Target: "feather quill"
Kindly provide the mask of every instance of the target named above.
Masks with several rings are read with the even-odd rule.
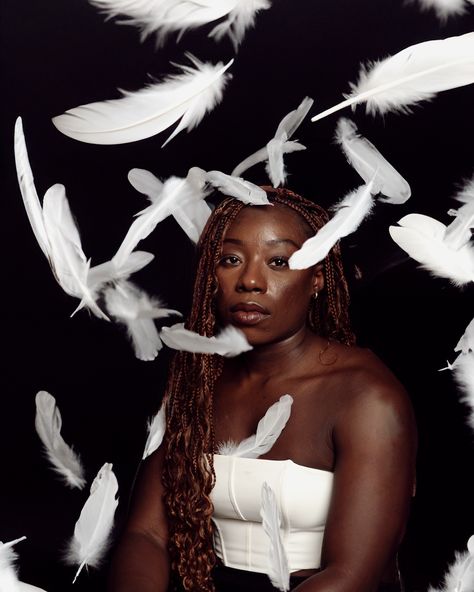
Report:
[[[373,179],[368,184],[360,187],[349,194],[336,206],[337,210],[334,216],[312,237],[305,241],[300,249],[290,256],[289,265],[291,269],[305,269],[323,260],[339,239],[348,235],[355,231],[363,220],[368,216],[374,203],[372,195]]]
[[[161,444],[166,430],[166,418],[165,405],[162,404],[161,408],[148,424],[148,435],[142,459],[143,460],[157,450]]]
[[[366,184],[374,177],[374,192],[382,194],[386,197],[379,200],[395,204],[405,203],[411,195],[411,189],[407,182],[381,154],[370,141],[358,134],[357,126],[351,121],[345,118],[340,118],[337,125],[336,140],[343,151],[349,163],[359,174]]]
[[[456,553],[454,562],[449,567],[441,587],[439,588],[430,587],[428,592],[471,592],[474,588],[474,536],[471,536],[468,542],[468,550],[460,553]]]
[[[271,449],[283,430],[290,416],[293,399],[290,395],[284,394],[277,402],[270,406],[262,419],[258,422],[256,433],[237,444],[231,441],[221,444],[218,450],[219,454],[224,455],[246,458],[257,458],[266,453]]]
[[[169,77],[162,82],[155,83],[135,92],[123,92],[122,98],[88,104],[74,108],[52,120],[57,129],[69,137],[85,142],[96,144],[121,144],[145,139],[161,132],[180,120],[178,125],[166,141],[163,146],[184,129],[190,130],[198,125],[206,113],[214,108],[221,100],[228,75],[224,74],[234,60],[224,65],[220,63],[213,65],[201,62],[194,57],[187,54],[194,66],[181,66],[182,73]]]
[[[373,114],[378,113],[382,114],[390,111],[409,112],[410,108],[422,101],[430,100],[439,92],[471,84],[474,82],[474,33],[470,32],[460,36],[451,37],[441,40],[431,40],[410,46],[395,55],[374,63],[367,68],[363,67],[359,75],[359,83],[350,85],[352,92],[344,101],[314,116],[311,121],[315,122],[343,108],[365,102],[367,112]]]
[[[421,214],[409,214],[398,221],[399,226],[390,226],[389,231],[392,238],[408,255],[417,261],[432,274],[439,277],[448,278],[456,287],[474,281],[474,251],[468,243],[457,249],[451,247],[445,242],[446,226],[435,219]]]
[[[274,492],[267,482],[264,482],[262,486],[261,499],[261,516],[263,529],[269,540],[268,570],[267,574],[271,581],[271,584],[283,592],[289,591],[289,580],[290,576],[289,571],[288,562],[282,540],[281,533],[281,518],[278,503]]]
[[[17,575],[15,567],[15,562],[17,558],[17,555],[12,547],[19,542],[27,538],[24,536],[15,540],[5,543],[0,542],[0,592],[20,592],[21,588]]]
[[[206,337],[185,329],[183,323],[179,323],[169,327],[163,327],[160,333],[161,340],[170,348],[188,352],[210,354],[217,354],[226,357],[234,357],[253,348],[248,343],[243,332],[231,325],[227,326],[216,336]]]
[[[143,291],[130,282],[121,280],[115,286],[107,288],[104,292],[105,305],[109,314],[125,326],[133,345],[136,357],[143,361],[150,361],[154,360],[163,346],[153,319],[164,318],[173,315],[181,316],[180,312],[170,309],[163,308],[163,304],[157,298],[151,298]]]
[[[305,97],[297,109],[291,111],[282,119],[278,126],[274,137],[269,141],[265,147],[257,151],[245,159],[235,167],[232,172],[232,176],[238,177],[249,168],[260,162],[267,161],[266,170],[274,187],[277,187],[285,182],[286,176],[283,155],[287,153],[306,149],[303,145],[290,139],[309,111],[314,101],[310,97]]]
[[[69,487],[82,489],[85,485],[84,470],[80,458],[68,444],[64,440],[61,435],[62,419],[54,397],[45,391],[39,391],[35,397],[36,407],[35,428],[45,448],[46,454],[54,469],[62,478]]]
[[[74,583],[84,566],[98,567],[107,549],[109,540],[113,525],[114,516],[118,503],[117,495],[118,489],[118,483],[110,463],[105,463],[98,473],[91,486],[90,495],[83,507],[79,518],[75,526],[74,534],[69,546],[69,550],[66,559],[70,563],[79,566],[74,579]]]

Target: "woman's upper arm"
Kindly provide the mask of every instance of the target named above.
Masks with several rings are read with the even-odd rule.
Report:
[[[340,572],[342,579],[346,577],[351,590],[370,590],[376,587],[390,558],[394,555],[404,533],[415,476],[416,430],[411,406],[405,391],[394,381],[367,380],[360,394],[353,398],[339,416],[333,434],[336,457],[333,494],[325,532],[322,560],[323,571],[328,569]],[[344,584],[340,589],[345,590]]]

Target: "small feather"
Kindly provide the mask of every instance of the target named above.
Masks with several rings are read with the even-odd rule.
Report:
[[[209,171],[205,173],[205,178],[208,183],[217,189],[223,194],[227,196],[236,198],[246,204],[259,205],[270,205],[265,191],[256,185],[241,178],[225,174],[219,171]]]
[[[248,343],[243,332],[232,326],[228,326],[224,329],[216,336],[206,337],[185,329],[183,322],[169,327],[163,327],[160,333],[161,340],[170,348],[188,352],[210,354],[217,354],[226,357],[234,357],[253,348]]]
[[[48,460],[50,461],[54,469],[63,479],[66,484],[70,487],[76,487],[81,489],[85,486],[84,469],[78,455],[74,451],[64,440],[61,435],[62,419],[54,397],[45,391],[39,391],[36,396],[35,400],[36,404],[36,411],[35,424],[36,430],[45,448]]]
[[[291,269],[305,269],[323,260],[339,239],[346,236],[355,231],[372,209],[373,203],[372,191],[373,183],[373,178],[369,184],[360,187],[348,195],[336,206],[337,210],[333,218],[320,229],[315,236],[305,241],[300,249],[291,255],[289,265]]]
[[[267,574],[270,579],[273,586],[284,592],[288,591],[290,587],[289,582],[290,577],[289,572],[288,562],[282,540],[281,533],[281,520],[279,506],[275,494],[268,484],[265,481],[262,486],[261,499],[261,516],[263,529],[269,539],[270,544],[269,549],[268,566],[268,570]]]
[[[190,130],[198,125],[206,113],[214,108],[222,98],[224,87],[228,76],[223,74],[231,66],[233,59],[224,66],[220,63],[214,65],[199,62],[195,57],[189,56],[195,67],[181,66],[182,74],[169,77],[162,82],[152,84],[136,92],[124,92],[122,98],[88,104],[74,108],[59,116],[53,118],[53,122],[59,131],[74,139],[95,144],[121,144],[141,140],[160,133],[179,120],[180,122],[163,146],[184,128]]]
[[[381,193],[386,197],[380,200],[395,204],[405,203],[411,195],[411,189],[407,182],[381,154],[371,142],[359,134],[354,123],[346,118],[339,118],[336,133],[336,140],[343,151],[349,163],[359,174],[366,184],[374,177],[374,192]]]
[[[470,351],[474,351],[474,317],[465,330],[464,334],[462,336],[459,340],[454,349],[454,351],[461,351],[464,355]]]
[[[163,404],[158,412],[148,424],[148,435],[142,459],[144,459],[158,449],[162,442],[166,428],[166,420],[165,405]]]
[[[466,11],[466,0],[418,0],[418,4],[420,5],[421,9],[426,11],[433,10],[441,22],[445,24],[449,17],[463,15]]]
[[[66,561],[79,566],[74,579],[74,583],[84,566],[98,567],[107,550],[109,538],[112,530],[115,511],[118,504],[117,494],[118,490],[118,483],[110,463],[105,463],[102,467],[91,485],[90,495],[83,507],[79,518],[75,526],[74,535],[70,543]]]
[[[113,261],[108,261],[90,268],[87,278],[88,287],[95,292],[98,292],[105,284],[127,279],[132,274],[140,270],[147,265],[154,259],[154,255],[150,253],[142,251],[134,251],[124,260],[122,265],[118,267]]]
[[[431,99],[439,92],[471,84],[474,82],[474,33],[470,32],[460,36],[451,37],[441,40],[432,40],[409,46],[395,55],[374,63],[361,69],[358,84],[351,84],[352,93],[342,102],[312,117],[313,123],[343,108],[365,102],[367,112],[373,114],[378,112],[382,114],[390,111],[409,112],[409,108],[423,101]]]
[[[439,277],[447,278],[456,286],[463,285],[474,280],[474,252],[469,243],[458,249],[453,249],[444,241],[446,230],[446,226],[440,222],[428,216],[417,214],[409,214],[398,221],[399,226],[390,226],[389,231],[392,238],[408,255],[417,261],[432,274]]]
[[[270,450],[282,432],[290,416],[293,399],[290,395],[286,394],[281,397],[277,402],[270,406],[262,419],[258,422],[256,433],[242,441],[238,444],[232,441],[228,441],[220,445],[218,450],[219,454],[247,458],[257,458]]]

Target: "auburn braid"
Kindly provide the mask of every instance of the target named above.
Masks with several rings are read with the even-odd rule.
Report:
[[[165,396],[167,426],[165,440],[165,455],[163,467],[164,501],[168,518],[170,559],[174,580],[180,580],[185,590],[193,592],[214,592],[211,574],[217,559],[213,549],[212,504],[210,495],[215,482],[213,455],[215,448],[213,409],[214,386],[222,370],[222,358],[214,355],[177,352],[172,360]],[[216,330],[215,296],[218,288],[215,270],[222,251],[222,243],[226,230],[244,206],[242,202],[227,197],[214,211],[203,232],[198,246],[199,256],[192,305],[186,328],[205,336],[213,336]],[[349,344],[355,343],[350,327],[348,312],[349,298],[347,282],[344,277],[339,247],[335,246],[324,260],[325,288],[317,300],[313,300],[308,313],[308,325],[319,334]],[[288,190],[264,187],[270,201],[289,207],[299,213],[312,232],[316,232],[329,220],[325,210]]]

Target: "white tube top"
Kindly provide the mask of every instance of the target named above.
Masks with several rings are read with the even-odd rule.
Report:
[[[262,485],[266,481],[276,495],[281,517],[281,536],[288,562],[290,572],[320,567],[321,551],[325,525],[332,491],[333,473],[296,464],[290,460],[270,460],[255,458],[245,458],[216,454],[213,459],[217,482],[210,496],[214,506],[215,542],[215,552],[225,566],[262,573],[268,572],[269,540],[263,529],[260,514]]]

